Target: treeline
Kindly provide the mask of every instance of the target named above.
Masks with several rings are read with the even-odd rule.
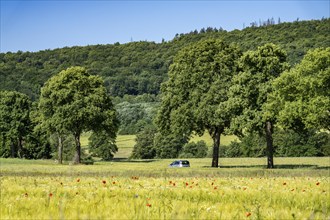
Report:
[[[199,31],[196,30],[186,34],[177,34],[172,41],[158,43],[142,41],[123,44],[101,45],[65,48],[35,52],[0,53],[0,90],[14,90],[28,95],[33,101],[39,99],[40,89],[46,81],[48,79],[55,74],[72,66],[80,66],[84,67],[93,74],[101,76],[105,81],[108,92],[111,96],[115,96],[151,94],[158,95],[160,91],[160,86],[167,78],[168,69],[173,60],[174,55],[181,49],[186,46],[204,39],[221,39],[229,43],[235,43],[239,44],[243,51],[252,50],[266,43],[274,43],[280,46],[288,53],[288,62],[292,65],[299,62],[309,49],[328,46],[330,42],[328,37],[329,33],[330,19],[324,19],[320,20],[303,21],[288,23],[282,23],[275,25],[269,25],[257,27],[253,26],[240,30],[236,30],[228,32],[220,28],[218,29],[210,27]]]
[[[240,137],[240,142],[234,142],[229,146],[220,148],[220,156],[234,157],[247,156],[266,156],[265,146],[266,139],[260,136],[265,135],[264,126],[258,119],[262,118],[263,110],[268,104],[268,93],[281,90],[281,84],[276,85],[271,81],[290,68],[304,75],[304,69],[309,67],[308,59],[320,59],[327,56],[328,50],[311,52],[315,48],[329,48],[330,42],[328,38],[330,19],[263,25],[259,27],[252,26],[244,29],[228,32],[222,29],[209,28],[178,35],[171,41],[157,44],[153,42],[132,42],[127,44],[101,45],[65,48],[35,52],[0,53],[0,60],[0,121],[0,157],[46,158],[55,157],[60,145],[63,159],[69,159],[85,152],[73,148],[80,149],[80,134],[90,130],[93,134],[90,139],[90,152],[94,155],[109,161],[117,150],[115,143],[115,133],[124,134],[138,134],[132,157],[139,158],[164,158],[181,156],[190,157],[201,157],[209,154],[204,142],[189,143],[189,138],[193,131],[200,135],[208,130],[215,141],[232,126],[232,132]],[[299,78],[283,78],[284,91],[280,95],[291,100],[298,98],[295,105],[285,105],[286,110],[279,111],[280,102],[273,105],[289,128],[276,128],[273,134],[274,142],[274,156],[329,156],[329,129],[325,126],[329,120],[324,115],[324,103],[329,97],[323,87],[327,82],[328,70],[319,73],[318,64],[312,63],[314,70],[310,70],[311,75],[306,78],[302,75],[302,84],[315,83],[305,87],[289,87],[291,81],[298,81]],[[78,84],[72,87],[64,76],[60,79],[69,84],[64,88],[60,82],[55,83],[57,89],[49,88],[47,93],[40,90],[47,85],[46,81],[72,71],[71,66],[79,66],[74,72],[81,72],[76,80],[84,79],[86,74],[91,78],[96,77],[98,88],[102,95],[89,97],[96,102],[85,101],[82,88],[88,87]],[[101,96],[106,100],[105,104],[112,109],[111,117],[114,121],[100,128],[91,125],[102,116],[102,111],[98,116],[94,110],[100,108],[98,101]],[[322,90],[313,102],[302,104],[298,101],[306,99],[303,90],[317,95]],[[89,108],[85,111],[91,116],[88,122],[77,110],[82,108],[82,103]],[[306,117],[304,121],[296,116],[305,112],[312,112],[310,118]],[[40,104],[45,97],[51,100],[47,105]],[[231,106],[218,107],[231,99]],[[256,127],[260,130],[256,133],[246,131]],[[105,129],[111,135],[109,140],[103,130]],[[236,116],[236,129],[231,121]],[[76,132],[77,123],[84,125]],[[76,110],[74,115],[69,112],[71,108]],[[91,89],[84,92],[93,91],[95,85],[91,85]],[[180,77],[180,73],[185,73],[187,77]],[[242,78],[234,78],[235,73]],[[307,50],[311,53],[306,58]],[[304,123],[311,123],[306,128]],[[219,164],[214,160],[213,166]],[[297,108],[300,112],[291,111]],[[157,115],[158,123],[154,124]],[[48,116],[48,124],[44,124]],[[314,93],[309,89],[315,88]],[[323,111],[323,115],[316,116]]]

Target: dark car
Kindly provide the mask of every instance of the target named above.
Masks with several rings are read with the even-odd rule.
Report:
[[[177,161],[173,161],[169,166],[170,167],[190,167],[190,164],[188,160],[175,160]]]

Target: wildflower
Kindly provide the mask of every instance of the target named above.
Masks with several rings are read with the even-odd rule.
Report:
[[[80,193],[76,192],[76,196],[77,195]]]
[[[302,191],[303,192],[305,192],[304,188]]]
[[[247,217],[251,216],[251,212],[246,212],[245,215]]]
[[[215,185],[214,190],[217,190],[217,187]]]
[[[59,184],[63,186],[63,182],[62,182]]]
[[[291,191],[294,191],[296,189],[291,189]]]
[[[171,185],[176,186],[176,184],[174,183]]]
[[[49,193],[49,197],[52,197],[54,195],[51,193]]]
[[[105,184],[106,184],[106,180],[102,180],[102,183]]]
[[[320,182],[317,182],[316,185],[320,185]]]
[[[146,204],[147,207],[151,207],[152,205],[149,203]]]
[[[113,180],[112,184],[116,184],[115,180],[114,182]]]
[[[187,182],[184,184],[187,186],[190,184]]]
[[[80,182],[80,179],[79,178],[75,181]]]
[[[28,193],[25,193],[24,196],[27,197],[28,197]]]
[[[172,181],[169,181],[169,184],[172,184]]]
[[[243,187],[243,190],[246,190],[247,188],[248,187]]]
[[[283,182],[283,185],[286,185],[286,182]]]

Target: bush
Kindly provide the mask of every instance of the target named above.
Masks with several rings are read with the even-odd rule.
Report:
[[[202,158],[206,157],[208,149],[205,142],[202,140],[195,143],[196,142],[192,142],[185,144],[180,155],[180,157],[191,158]]]

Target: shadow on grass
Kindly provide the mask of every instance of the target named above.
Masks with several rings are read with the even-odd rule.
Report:
[[[114,158],[110,161],[108,162],[118,162],[133,163],[149,163],[154,162],[159,160],[153,159],[143,159],[137,160],[133,159],[121,158]]]
[[[308,164],[282,164],[280,165],[275,165],[274,169],[311,169],[326,170],[330,170],[330,166],[320,166]],[[252,168],[265,169],[268,167],[265,165],[219,165],[219,168]],[[206,168],[211,168],[211,166],[203,166]]]

